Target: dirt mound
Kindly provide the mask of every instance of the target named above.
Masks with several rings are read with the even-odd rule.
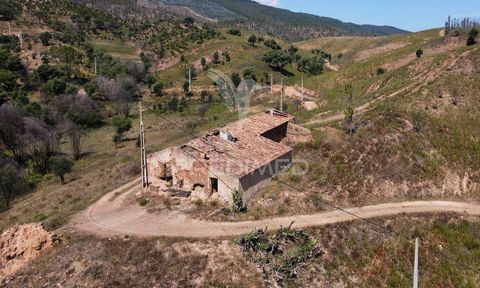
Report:
[[[339,67],[341,66],[330,63],[328,60],[326,61],[324,66],[326,70],[331,71],[337,71],[341,68]]]
[[[297,84],[293,86],[284,86],[284,95],[287,97],[296,99],[300,99],[302,94],[302,92],[301,94],[302,89],[300,85]],[[314,91],[304,88],[304,98],[308,99],[315,98],[316,98],[317,93]],[[273,94],[280,94],[281,92],[282,86],[280,85],[273,85]]]
[[[47,231],[38,223],[31,224],[27,224],[11,227],[0,236],[0,279],[10,276],[36,258],[42,253],[52,247],[54,243],[59,240],[57,236]]]
[[[310,130],[298,125],[290,123],[288,126],[287,134],[287,138],[284,139],[283,143],[287,145],[293,145],[301,143],[307,143],[313,141],[313,138],[311,133]]]

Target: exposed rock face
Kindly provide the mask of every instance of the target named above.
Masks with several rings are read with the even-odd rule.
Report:
[[[18,270],[24,267],[31,261],[35,259],[45,251],[51,248],[55,242],[59,241],[58,237],[54,234],[47,231],[38,223],[31,224],[27,224],[11,227],[0,236],[0,279],[3,279],[14,274]]]

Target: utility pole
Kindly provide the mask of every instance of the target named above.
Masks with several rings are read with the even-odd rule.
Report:
[[[191,70],[191,66],[189,69],[189,93],[193,92],[192,91],[192,83]]]
[[[302,91],[301,92],[301,103],[305,102],[304,101],[304,77],[302,74],[301,87]]]
[[[95,55],[94,62],[94,72],[96,76],[97,73],[97,58]]]
[[[418,288],[418,266],[419,262],[418,260],[419,244],[419,240],[418,236],[415,240],[415,252],[414,267],[413,284],[413,288]]]
[[[283,112],[283,99],[284,89],[283,82],[283,78],[281,78],[281,90],[280,105],[280,111]]]
[[[141,100],[139,104],[140,112],[140,141],[141,161],[142,181],[142,188],[145,188],[149,186],[148,177],[147,164],[145,146],[145,135],[143,117],[143,113],[142,102]]]
[[[8,22],[8,34],[10,37],[12,33],[11,30],[11,24],[12,23]]]

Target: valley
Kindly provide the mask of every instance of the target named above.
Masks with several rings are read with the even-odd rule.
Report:
[[[480,47],[476,21],[447,22],[444,27],[411,33],[391,26],[358,25],[330,18],[292,12],[246,0],[166,1],[8,0],[0,5],[0,232],[0,281],[2,287],[399,287],[411,286],[414,255],[414,238],[420,237],[420,283],[426,287],[479,287],[480,247],[480,142],[479,133]]]

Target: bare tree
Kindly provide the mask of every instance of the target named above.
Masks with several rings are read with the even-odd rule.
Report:
[[[51,156],[55,155],[58,149],[58,145],[59,141],[57,132],[51,129],[44,123],[40,119],[32,117],[24,117],[24,123],[25,133],[21,135],[22,147],[25,154],[29,156],[38,172],[45,175],[48,171],[48,161]]]
[[[143,80],[145,76],[145,65],[142,63],[136,62],[132,62],[130,65],[130,75],[138,82],[144,81]]]
[[[17,160],[20,156],[21,144],[19,137],[22,133],[24,128],[23,117],[21,113],[18,109],[13,106],[9,104],[3,104],[0,108],[0,141],[14,156]]]
[[[79,160],[81,158],[82,154],[82,131],[80,126],[75,124],[71,122],[66,122],[65,126],[64,127],[64,132],[69,141],[71,149],[72,154],[75,160]]]
[[[99,92],[112,102],[116,113],[120,114],[125,117],[128,117],[133,106],[135,98],[140,92],[139,86],[133,77],[129,76],[117,76],[117,79],[109,80],[104,77],[97,77],[97,84]]]

